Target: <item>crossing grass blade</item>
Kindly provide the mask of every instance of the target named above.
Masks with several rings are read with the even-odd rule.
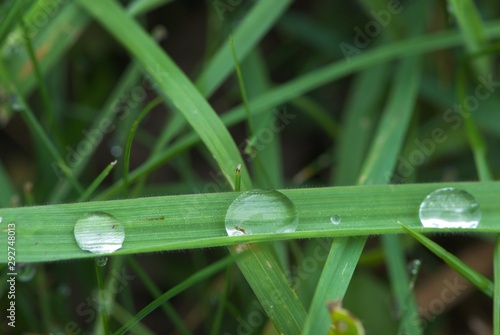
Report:
[[[407,126],[411,117],[419,86],[420,68],[420,59],[415,56],[401,62],[396,74],[393,88],[382,119],[379,125],[371,148],[360,174],[359,184],[379,184],[387,183],[396,164],[396,159],[400,149],[400,145],[406,133]],[[333,245],[319,281],[309,312],[308,318],[304,328],[303,335],[327,333],[329,322],[328,312],[325,306],[326,302],[341,300],[346,292],[348,284],[358,262],[367,238],[354,239],[350,238],[334,240]],[[348,278],[340,285],[331,285],[330,278]],[[345,251],[346,255],[335,251],[338,249]],[[412,82],[405,86],[410,77]]]
[[[425,236],[410,228],[406,225],[400,222],[399,223],[405,231],[417,240],[423,245],[444,261],[451,267],[474,285],[485,294],[490,297],[493,297],[494,289],[494,284],[488,279],[470,267],[455,256]]]

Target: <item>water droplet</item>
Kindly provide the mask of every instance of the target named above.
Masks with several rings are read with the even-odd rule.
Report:
[[[12,93],[9,97],[9,100],[10,108],[15,111],[19,111],[23,110],[23,106],[22,103],[17,95],[13,94]]]
[[[122,147],[118,145],[115,145],[111,147],[110,151],[112,156],[114,156],[116,158],[122,157],[123,151]]]
[[[422,225],[429,228],[477,228],[481,217],[481,212],[478,204],[474,197],[469,193],[463,190],[452,188],[442,188],[430,193],[423,201],[420,206],[419,215]]]
[[[3,219],[4,218],[0,217],[0,223],[2,223]]]
[[[341,217],[338,215],[333,215],[330,219],[331,223],[335,225],[336,225],[340,224],[341,220]]]
[[[226,230],[229,236],[237,236],[251,234],[262,234],[292,232],[296,230],[298,223],[298,217],[296,211],[295,206],[291,200],[283,194],[275,190],[250,190],[240,195],[232,202],[227,211],[225,219],[225,224]]]
[[[100,212],[93,212],[85,215],[76,222],[74,230],[74,235],[79,247],[83,250],[98,254],[110,253],[120,249],[125,238],[124,226],[114,217],[106,213]]]
[[[23,264],[19,264],[18,266],[17,273],[17,279],[22,282],[27,282],[33,279],[36,273],[36,269],[35,265],[27,263]]]
[[[410,261],[408,265],[408,268],[410,275],[415,276],[417,275],[420,269],[421,265],[421,261],[419,259],[415,259],[411,261]]]
[[[102,267],[106,266],[106,265],[108,261],[108,257],[102,256],[104,257],[96,257],[95,260],[96,265]]]

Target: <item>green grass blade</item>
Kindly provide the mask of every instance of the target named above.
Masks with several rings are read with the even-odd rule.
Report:
[[[109,174],[111,171],[115,166],[117,162],[116,160],[107,165],[107,166],[96,178],[90,185],[81,195],[78,199],[77,202],[82,202],[88,200],[90,197]]]
[[[394,85],[382,119],[369,154],[365,162],[359,178],[359,184],[380,184],[388,182],[396,163],[396,159],[400,149],[400,145],[405,135],[412,113],[420,81],[420,58],[412,57],[401,63],[394,80]],[[328,301],[336,301],[343,298],[348,285],[329,285],[330,277],[338,278],[342,277],[350,279],[359,260],[366,238],[354,239],[335,240],[319,281],[309,312],[303,334],[308,335],[326,333],[330,320],[324,304]],[[338,248],[349,253],[346,258],[342,253],[331,254]]]
[[[127,10],[130,14],[130,15],[135,16],[141,15],[153,10],[159,7],[167,4],[174,1],[175,0],[135,0],[128,5]]]
[[[158,97],[153,100],[146,105],[140,113],[134,122],[130,130],[127,141],[126,146],[124,158],[124,173],[123,177],[125,188],[126,190],[129,186],[129,182],[128,178],[130,161],[131,150],[132,142],[135,132],[141,121],[148,113],[162,101],[162,99]]]
[[[500,275],[500,236],[498,234],[495,242],[494,257],[494,289],[493,312],[493,323],[494,335],[500,335]]]
[[[399,222],[405,231],[440,258],[456,271],[469,281],[485,294],[493,298],[494,288],[493,283],[488,279],[470,267],[455,256],[447,251],[436,243],[418,232]]]
[[[465,45],[468,51],[473,54],[478,52],[486,46],[486,39],[484,30],[480,15],[473,1],[471,0],[448,0],[451,12],[453,13],[457,21],[459,27],[464,37]],[[491,72],[490,60],[486,58],[481,59],[476,59],[473,64],[477,73],[482,75],[486,75]]]
[[[112,335],[121,335],[126,333],[145,317],[165,302],[198,282],[206,279],[222,270],[226,267],[233,261],[230,257],[226,257],[197,272],[182,282],[166,292],[154,300],[145,307],[130,320],[114,333]]]
[[[134,271],[143,283],[147,289],[154,298],[158,298],[162,294],[160,290],[154,282],[148,275],[141,266],[139,262],[132,257],[128,257],[128,261]],[[176,327],[177,331],[184,335],[192,335],[191,331],[189,330],[184,322],[181,317],[174,308],[169,302],[164,302],[161,306],[164,312],[170,319]]]
[[[292,2],[291,0],[276,0],[271,2],[265,1],[256,2],[250,11],[239,25],[233,35],[234,39],[234,44],[238,46],[238,52],[241,62],[264,36]],[[196,82],[197,88],[206,96],[210,96],[229,75],[234,68],[228,64],[233,64],[229,42],[225,42],[218,50],[205,67],[204,71],[200,75]]]

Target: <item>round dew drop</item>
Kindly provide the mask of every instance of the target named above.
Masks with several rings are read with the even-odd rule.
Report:
[[[336,225],[340,224],[341,220],[341,217],[338,215],[333,215],[330,219],[331,223],[335,225]]]
[[[255,234],[265,234],[294,232],[298,224],[298,218],[294,204],[290,199],[280,192],[275,190],[250,190],[240,195],[232,202],[227,211],[225,219],[225,228],[229,236],[237,236]]]
[[[463,190],[454,188],[443,188],[432,192],[423,200],[420,206],[419,215],[422,225],[428,228],[476,228],[480,222],[481,216],[479,205],[474,197],[469,193]]]
[[[102,254],[111,253],[121,248],[125,237],[124,226],[116,218],[109,214],[101,212],[94,212],[85,215],[76,222],[74,230],[75,239],[80,249],[97,254]]]

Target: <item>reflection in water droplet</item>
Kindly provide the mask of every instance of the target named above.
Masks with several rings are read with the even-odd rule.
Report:
[[[74,235],[79,247],[83,250],[98,254],[110,253],[120,249],[125,238],[125,233],[123,225],[114,217],[106,213],[100,212],[93,212],[85,215],[76,222],[74,230]]]
[[[33,279],[36,273],[36,269],[35,265],[26,263],[27,264],[18,264],[17,275],[17,279],[22,282],[27,282]]]
[[[250,190],[240,195],[232,202],[227,211],[225,219],[225,224],[226,230],[229,236],[234,236],[252,234],[262,234],[292,232],[296,230],[298,223],[298,217],[296,211],[295,206],[291,200],[283,194],[275,190]]]
[[[108,257],[102,256],[104,257],[97,257],[95,258],[95,262],[97,266],[103,267],[107,264],[108,260]]]
[[[337,225],[341,222],[341,217],[338,215],[333,215],[330,219],[330,220],[332,224]]]
[[[481,212],[478,204],[474,197],[469,193],[463,190],[452,188],[442,188],[430,193],[423,201],[420,206],[419,215],[422,225],[429,228],[476,228],[481,218]]]

